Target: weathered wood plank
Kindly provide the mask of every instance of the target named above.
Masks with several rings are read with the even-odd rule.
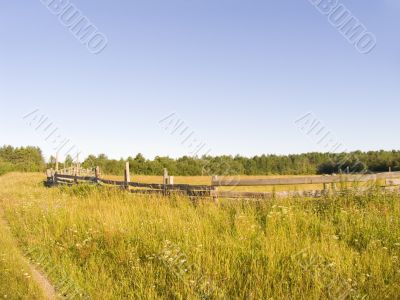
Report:
[[[74,179],[67,178],[63,178],[57,177],[57,182],[62,182],[60,181],[65,182],[74,182]]]
[[[130,177],[130,167],[129,162],[126,162],[125,166],[124,177],[125,186],[128,190],[129,189]]]
[[[62,174],[54,174],[53,170],[48,170],[47,174],[48,178],[47,183],[50,186],[57,183],[64,184],[77,183],[83,181],[88,181],[91,183],[100,183],[117,186],[143,188],[142,190],[133,190],[132,193],[163,193],[166,195],[173,193],[182,193],[191,196],[205,197],[240,198],[271,198],[276,197],[280,198],[291,197],[319,197],[337,190],[336,183],[345,182],[365,182],[379,180],[385,180],[387,185],[396,188],[400,185],[400,172],[383,173],[375,174],[338,175],[334,176],[303,176],[287,178],[275,178],[257,179],[241,178],[228,179],[213,177],[211,186],[205,185],[171,184],[168,176],[164,176],[165,182],[158,184],[153,184],[133,182],[129,182],[130,178],[125,177],[125,181],[118,181],[99,178],[100,172],[96,169],[93,176],[77,176],[76,167],[72,175]],[[220,191],[216,190],[218,186],[241,186],[246,185],[250,186],[265,185],[273,185],[316,184],[320,184],[324,184],[325,190],[278,192],[273,193],[269,192],[252,192]],[[332,184],[332,189],[328,189],[328,184]],[[366,189],[365,186],[360,189]]]
[[[400,172],[394,172],[390,173],[370,174],[344,175],[337,175],[315,176],[303,176],[284,178],[269,178],[259,179],[239,178],[241,177],[227,179],[221,178],[217,178],[213,177],[212,184],[214,186],[251,186],[274,185],[292,185],[315,184],[326,184],[330,183],[351,182],[364,182],[373,181],[381,179],[390,178],[400,177]]]
[[[119,186],[125,186],[125,181],[118,181],[106,179],[98,179],[98,181],[104,184],[114,185]]]
[[[400,185],[400,179],[386,179],[386,186],[396,186]]]
[[[211,190],[212,186],[200,185],[177,184],[176,184],[174,185],[166,185],[167,190]],[[134,182],[129,182],[129,186],[133,187],[142,188],[147,188],[152,189],[163,190],[165,185],[161,184],[153,184]],[[98,181],[103,183],[112,185],[123,186],[125,185],[125,181],[118,181],[106,179],[99,179]],[[91,177],[78,177],[78,180],[85,180],[81,178],[93,178]]]
[[[85,181],[93,181],[97,178],[90,176],[79,176],[71,175],[57,174],[54,176],[58,179],[62,179],[62,178],[78,180]]]
[[[317,198],[327,193],[323,190],[311,190],[313,191],[293,192],[274,192],[276,193],[268,192],[245,192],[223,191],[215,191],[210,194],[213,196],[217,196],[223,198],[254,198],[269,199],[276,198],[299,197],[304,197]]]

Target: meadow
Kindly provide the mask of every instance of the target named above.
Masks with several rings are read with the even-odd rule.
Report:
[[[4,222],[0,222],[1,255],[0,260],[0,297],[11,299],[42,299],[43,295],[27,269],[25,257],[50,280],[60,294],[70,298],[87,299],[387,299],[399,299],[400,281],[400,197],[396,194],[372,189],[361,196],[349,192],[339,196],[333,195],[318,199],[274,199],[266,201],[254,201],[221,199],[217,202],[202,200],[193,201],[181,196],[168,197],[132,194],[111,188],[88,186],[45,188],[42,183],[44,176],[38,173],[10,173],[0,177],[0,208]],[[201,177],[190,182],[202,184]]]

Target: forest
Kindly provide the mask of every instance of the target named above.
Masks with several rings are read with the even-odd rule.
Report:
[[[4,146],[0,148],[0,175],[9,172],[17,171],[24,172],[36,172],[43,171],[46,167],[46,166],[41,149],[37,147],[27,146],[29,147],[20,147]]]
[[[365,172],[384,172],[389,170],[390,167],[392,171],[400,171],[400,151],[373,151],[367,152],[355,151],[357,152],[335,154],[333,153],[312,153],[289,155],[261,155],[248,158],[243,156],[205,156],[200,158],[185,156],[175,159],[167,157],[156,157],[151,160],[146,159],[141,153],[133,157],[128,157],[132,173],[144,175],[161,175],[163,168],[167,168],[171,175],[180,176],[191,176],[232,175],[271,175],[328,174],[346,172],[358,173]],[[82,163],[84,167],[100,166],[104,173],[117,175],[123,173],[124,165],[126,160],[122,159],[119,160],[109,159],[106,155],[102,154],[97,156],[91,155]]]
[[[287,155],[263,155],[251,157],[225,155],[221,156],[213,156],[193,157],[185,156],[176,159],[158,156],[153,159],[147,159],[141,154],[125,159],[110,159],[105,154],[95,155],[89,155],[81,164],[84,168],[100,167],[103,174],[119,175],[123,173],[125,161],[129,161],[132,174],[149,175],[161,175],[164,168],[168,169],[170,175],[180,176],[243,175],[297,175],[328,174],[346,172],[358,173],[365,172],[384,172],[389,170],[400,171],[400,151],[380,151],[364,152],[358,151],[347,153],[311,153]],[[22,147],[2,146],[0,150],[0,174],[13,171],[32,172],[40,172],[55,166],[55,158],[51,157],[46,164],[41,148],[29,146]],[[67,156],[64,162],[60,162],[59,167],[72,166],[74,161],[73,157]]]

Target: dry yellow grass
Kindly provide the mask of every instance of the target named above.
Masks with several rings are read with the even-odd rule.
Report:
[[[45,299],[44,295],[39,286],[35,281],[29,265],[25,258],[22,255],[15,240],[12,236],[7,224],[3,219],[2,210],[0,206],[0,299]],[[4,199],[0,200],[0,201],[4,201]]]
[[[184,197],[168,197],[135,195],[114,189],[84,186],[48,189],[42,186],[43,174],[14,174],[0,177],[0,204],[20,246],[34,261],[39,262],[52,281],[64,294],[81,298],[87,295],[94,299],[333,299],[341,298],[366,299],[398,299],[400,279],[400,200],[398,195],[371,192],[362,196],[347,194],[340,197],[314,200],[300,199],[273,200],[260,202],[228,201],[221,199],[220,203],[205,201],[192,202]],[[11,274],[0,279],[10,283],[15,278]]]

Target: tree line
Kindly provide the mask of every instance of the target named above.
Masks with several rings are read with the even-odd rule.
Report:
[[[264,155],[251,157],[235,156],[213,156],[194,157],[186,156],[175,159],[168,157],[162,157],[158,156],[151,160],[147,159],[141,154],[125,159],[116,160],[108,158],[104,153],[97,156],[91,155],[83,162],[83,166],[87,168],[99,166],[104,174],[109,174],[122,175],[126,161],[130,162],[130,169],[133,174],[150,175],[162,175],[164,167],[168,169],[170,175],[181,176],[196,176],[203,175],[207,176],[216,175],[299,175],[328,174],[346,172],[356,173],[367,172],[384,172],[389,170],[389,168],[393,171],[400,171],[400,151],[371,151],[367,152],[355,151],[357,152],[335,154],[331,153],[311,153],[291,155]]]
[[[344,172],[384,172],[389,170],[400,171],[400,151],[375,151],[363,152],[359,151],[348,153],[310,153],[290,155],[263,155],[251,157],[222,155],[223,156],[211,156],[195,157],[185,156],[176,159],[158,156],[153,159],[147,159],[141,154],[125,159],[111,159],[104,154],[96,155],[90,155],[80,164],[85,168],[92,168],[98,165],[104,174],[122,175],[126,161],[130,162],[130,169],[133,174],[146,175],[162,175],[164,167],[168,169],[170,175],[180,176],[243,175],[297,175],[328,174]],[[11,171],[34,172],[40,172],[55,166],[55,158],[51,157],[46,164],[42,152],[39,147],[22,147],[2,146],[0,150],[0,175]],[[72,157],[68,156],[64,162],[59,163],[60,168],[71,166],[75,163]]]
[[[37,147],[20,147],[4,146],[0,148],[0,175],[9,172],[17,171],[24,172],[40,172],[44,170],[46,166],[45,161],[43,157],[41,149]]]

